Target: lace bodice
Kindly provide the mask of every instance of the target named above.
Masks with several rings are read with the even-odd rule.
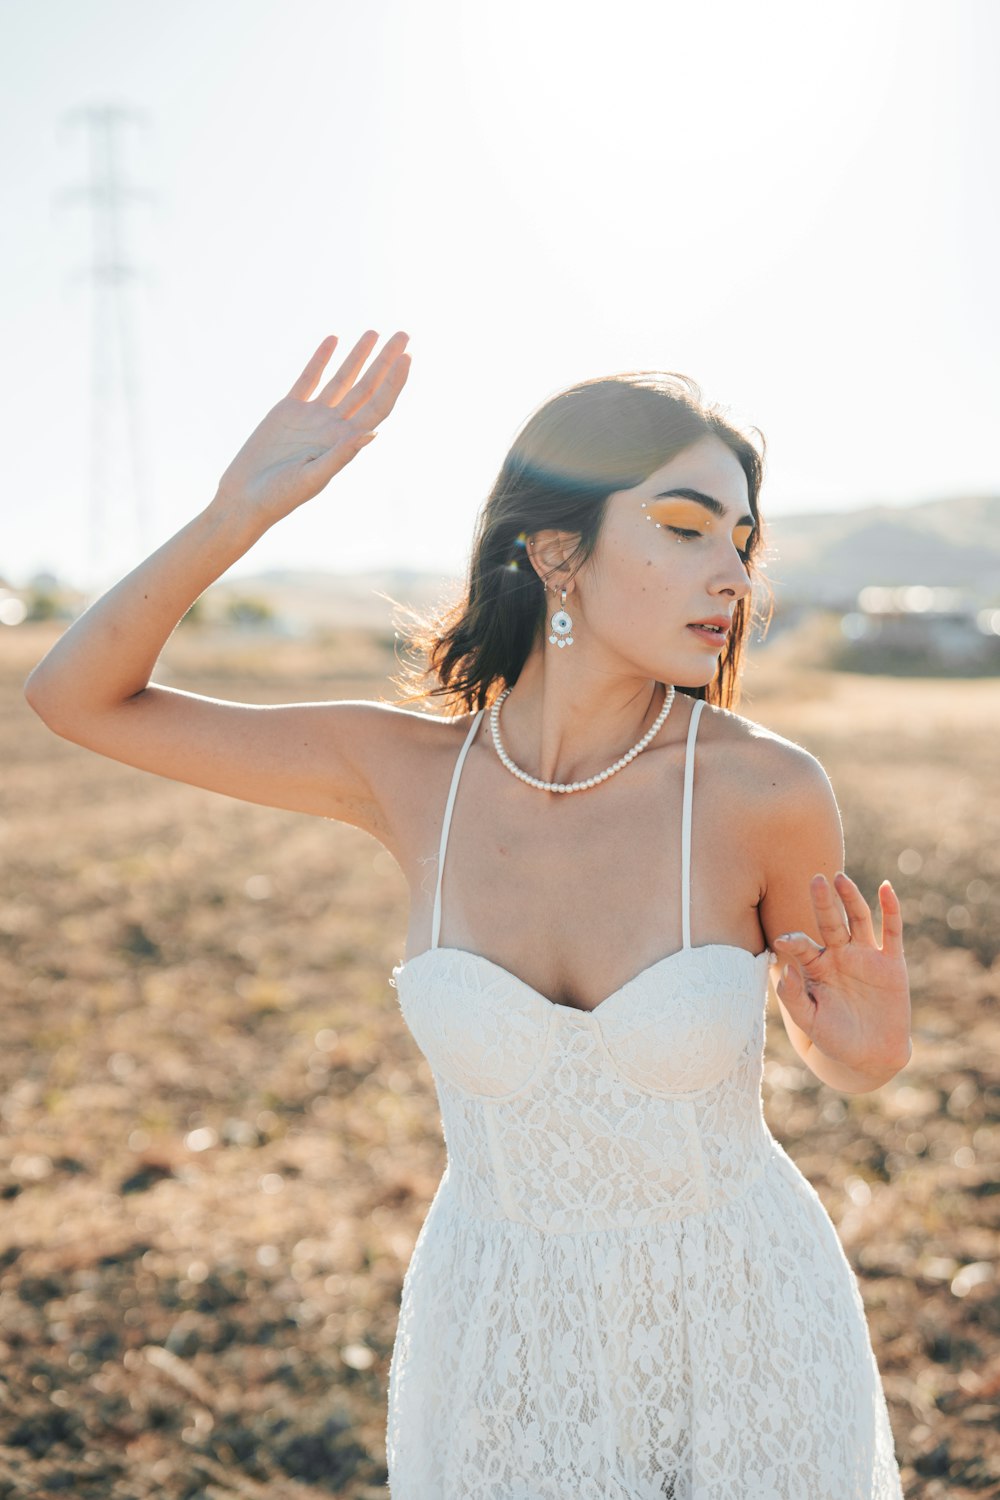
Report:
[[[755,956],[740,948],[713,945],[681,950],[648,969],[589,1013],[554,1004],[486,959],[454,949],[433,949],[393,971],[404,1018],[435,1073],[455,1190],[468,1210],[484,1218],[508,1217],[552,1233],[656,1223],[720,1203],[748,1186],[766,1162],[770,1137],[762,1118],[760,1098],[767,951]]]

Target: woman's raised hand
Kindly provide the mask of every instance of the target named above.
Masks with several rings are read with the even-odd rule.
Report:
[[[359,375],[379,336],[367,330],[315,399],[311,399],[338,340],[332,335],[322,342],[286,396],[271,409],[245,443],[219,481],[218,496],[244,508],[269,526],[312,498],[376,436],[375,428],[391,411],[406,380],[411,360],[404,351],[409,336],[404,331],[393,334],[361,379]]]
[[[772,940],[770,947],[786,965],[775,991],[795,1022],[823,1055],[858,1072],[877,1076],[903,1068],[909,1057],[911,1012],[907,970],[903,950],[903,926],[899,899],[888,880],[882,882],[878,892],[881,914],[881,944],[876,943],[872,914],[858,886],[843,872],[836,872],[835,891],[822,873],[812,878],[810,895],[824,947],[803,932],[784,934]],[[843,903],[846,918],[837,899],[838,893]]]

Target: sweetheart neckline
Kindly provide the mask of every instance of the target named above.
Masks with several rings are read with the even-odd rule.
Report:
[[[435,953],[456,953],[488,965],[541,1002],[549,1009],[586,1017],[593,1016],[606,1005],[624,993],[656,970],[683,955],[717,949],[743,954],[755,964],[765,957],[777,962],[775,954],[767,947],[756,955],[743,946],[724,943],[710,943],[683,947],[656,960],[590,1008],[578,1007],[551,1000],[524,980],[493,960],[470,950],[443,945],[427,949],[391,969],[393,977],[403,974],[415,963]]]

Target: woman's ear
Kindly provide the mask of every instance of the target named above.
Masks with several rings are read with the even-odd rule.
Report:
[[[577,535],[553,529],[547,529],[535,533],[528,538],[528,555],[537,573],[548,587],[557,589],[566,588],[568,594],[573,590],[572,577],[566,571],[566,565],[579,540]]]

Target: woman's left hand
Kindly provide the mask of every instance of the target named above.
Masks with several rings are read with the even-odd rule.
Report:
[[[837,872],[833,889],[824,874],[813,876],[810,893],[824,947],[802,932],[781,935],[770,943],[771,950],[786,964],[776,986],[777,995],[795,1023],[825,1057],[872,1078],[887,1078],[906,1065],[911,1053],[909,985],[902,940],[902,920],[899,900],[888,879],[878,889],[881,912],[881,945],[876,943],[871,912],[856,884],[842,872]],[[836,895],[843,901],[846,919]]]

